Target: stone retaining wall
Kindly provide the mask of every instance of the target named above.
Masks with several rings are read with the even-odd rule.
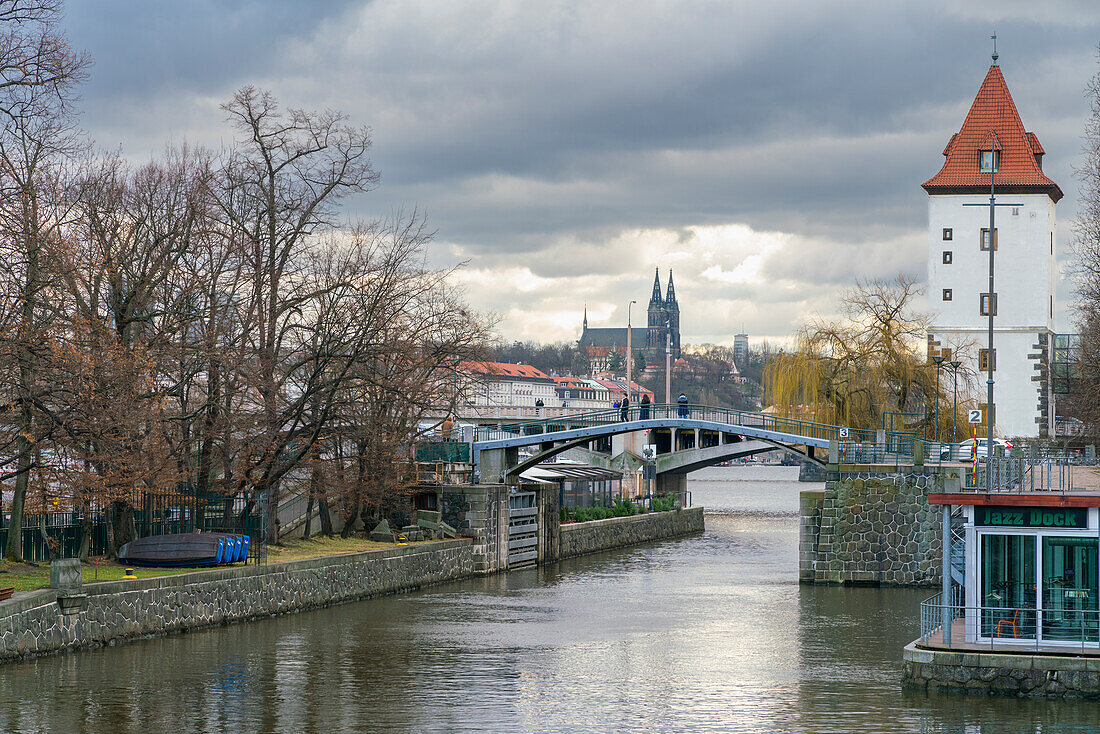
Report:
[[[472,494],[462,512],[467,531],[476,536],[360,553],[263,565],[214,569],[147,579],[98,583],[67,591],[51,589],[25,593],[0,604],[0,662],[67,650],[105,645],[136,638],[209,627],[321,607],[419,588],[426,585],[506,570],[507,493],[502,486],[491,486]],[[703,531],[703,508],[697,508],[561,526],[557,529],[557,503],[548,501],[539,505],[544,525],[540,545],[540,562],[555,561],[560,543],[561,558]]]
[[[1100,699],[1100,658],[1089,657],[945,651],[922,649],[912,643],[904,649],[903,685],[929,691],[1024,697],[1087,699]]]
[[[427,585],[475,575],[475,561],[471,540],[459,539],[354,554],[238,568],[219,569],[148,579],[90,584],[79,590],[87,595],[83,610],[69,615],[61,614],[57,589],[34,592],[0,604],[0,662],[69,649],[98,646],[134,638],[232,623],[415,589]]]
[[[927,504],[927,494],[941,489],[944,478],[938,474],[872,474],[849,475],[826,483],[824,491],[802,491],[800,499],[800,580],[809,583],[833,584],[860,583],[905,586],[938,586],[940,581],[941,512]]]
[[[566,558],[640,543],[704,532],[703,507],[695,507],[680,510],[623,517],[618,517],[580,523],[562,524],[560,530],[560,558]]]

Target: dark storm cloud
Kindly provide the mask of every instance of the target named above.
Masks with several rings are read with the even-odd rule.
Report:
[[[437,259],[470,259],[471,300],[506,313],[563,311],[563,292],[576,302],[601,298],[612,321],[623,317],[619,303],[647,296],[652,263],[682,267],[681,293],[725,316],[700,320],[699,340],[718,341],[755,302],[786,300],[750,325],[755,333],[786,334],[792,317],[829,306],[829,294],[854,279],[923,268],[927,200],[918,185],[937,171],[946,139],[957,130],[989,63],[989,32],[998,30],[1003,69],[1028,129],[1036,131],[1048,152],[1044,168],[1068,193],[1058,212],[1063,224],[1072,216],[1075,187],[1070,174],[1086,109],[1079,90],[1095,68],[1094,51],[1100,19],[1094,4],[1001,2],[602,3],[356,2],[147,3],[109,1],[71,4],[68,21],[75,45],[88,48],[97,62],[87,93],[87,126],[107,147],[121,143],[131,155],[149,155],[170,139],[218,145],[230,135],[216,106],[243,83],[271,88],[287,106],[340,108],[375,130],[374,160],[384,176],[382,188],[348,203],[352,213],[368,216],[417,205],[427,211],[446,248]],[[720,287],[703,277],[709,256],[717,274],[733,272],[772,233],[784,234],[750,271],[789,284],[781,289],[735,279]],[[494,268],[511,273],[525,294],[483,293],[477,284],[492,281]],[[503,328],[517,334],[525,328],[510,314]]]

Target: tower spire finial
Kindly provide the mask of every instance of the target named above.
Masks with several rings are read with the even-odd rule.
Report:
[[[998,63],[999,56],[997,52],[996,44],[997,36],[995,30],[991,37],[993,44],[993,49],[992,58],[993,64],[995,67]]]
[[[655,275],[653,287],[650,303],[650,307],[652,308],[661,306],[663,302],[661,288],[659,278],[659,269],[655,267]]]
[[[585,301],[584,306],[584,312],[582,328],[585,332],[588,328],[587,315],[587,305]]]

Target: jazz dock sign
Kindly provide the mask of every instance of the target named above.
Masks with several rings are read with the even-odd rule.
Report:
[[[1087,508],[1058,508],[978,506],[975,509],[975,526],[1044,527],[1087,529]]]

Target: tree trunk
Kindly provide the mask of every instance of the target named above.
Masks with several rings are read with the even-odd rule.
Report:
[[[8,528],[6,556],[10,561],[23,561],[21,547],[23,511],[28,483],[30,460],[29,443],[21,430],[16,442],[18,454],[17,466],[18,474],[15,482],[12,502],[11,521]]]
[[[77,555],[81,561],[85,562],[89,559],[92,543],[92,539],[94,528],[92,520],[89,513],[85,513],[81,523],[81,540]]]
[[[314,496],[311,491],[307,499],[307,506],[305,514],[304,524],[302,538],[307,539],[311,536],[312,522],[312,518],[311,518],[314,502]]]
[[[39,514],[39,525],[38,527],[39,533],[46,547],[48,560],[52,562],[57,556],[54,546],[55,541],[51,539],[47,531],[47,513],[44,512]]]
[[[356,520],[359,514],[360,508],[360,504],[358,500],[355,500],[350,512],[344,514],[344,526],[340,534],[341,538],[347,538],[351,535]]]
[[[108,522],[108,553],[110,557],[117,558],[119,549],[134,538],[135,532],[135,520],[133,508],[127,503],[117,501],[112,504],[112,512]]]
[[[334,535],[330,510],[328,503],[323,495],[319,500],[319,517],[322,535],[326,537],[331,537]]]

